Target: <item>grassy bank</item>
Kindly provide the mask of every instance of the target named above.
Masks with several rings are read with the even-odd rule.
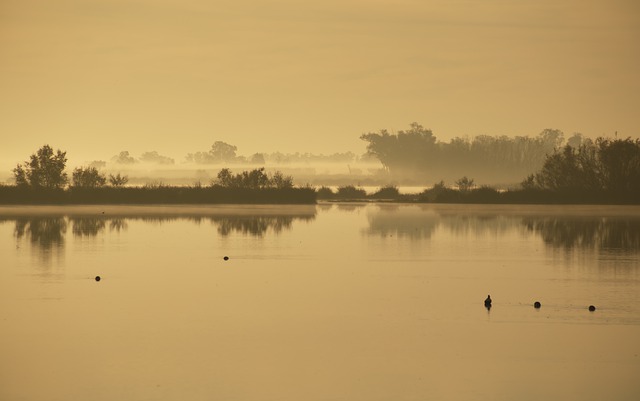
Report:
[[[260,189],[238,188],[230,188],[217,186],[203,187],[181,187],[167,186],[145,187],[112,187],[90,188],[44,189],[15,186],[0,186],[0,204],[26,204],[31,205],[54,204],[198,204],[312,204],[316,202],[316,192],[311,188],[264,188]]]

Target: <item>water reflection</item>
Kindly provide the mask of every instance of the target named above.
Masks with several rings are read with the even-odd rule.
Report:
[[[367,215],[369,226],[364,231],[366,235],[386,237],[394,236],[416,240],[431,238],[437,230],[443,230],[461,237],[472,235],[478,236],[489,235],[502,236],[510,233],[533,234],[540,237],[547,246],[569,250],[574,248],[636,253],[640,251],[640,216],[630,216],[596,217],[587,215],[531,214],[515,210],[490,212],[467,211],[464,209],[415,207],[380,206],[369,210]]]
[[[418,211],[412,208],[401,208],[396,205],[383,205],[376,211],[367,215],[369,226],[366,232],[368,235],[384,237],[391,237],[395,236],[401,238],[420,239],[431,238],[437,227],[441,217],[433,211]]]
[[[33,245],[43,250],[49,250],[64,246],[64,238],[67,228],[67,220],[63,217],[37,217],[35,218],[18,218],[15,222],[14,234],[17,240],[27,239]]]
[[[109,221],[109,227],[110,231],[120,232],[122,231],[126,231],[128,227],[128,225],[125,219],[123,218],[114,218]]]
[[[430,238],[440,226],[457,236],[493,234],[498,235],[516,229],[521,226],[520,220],[497,214],[475,213],[469,213],[459,209],[455,212],[449,210],[441,211],[425,207],[412,207],[396,205],[383,205],[368,214],[369,228],[365,231],[369,235],[388,237],[394,236],[416,240]]]
[[[357,203],[353,202],[355,203],[338,203],[337,205],[337,209],[341,211],[344,211],[351,212],[365,208],[368,204],[361,203]]]
[[[291,230],[294,219],[310,221],[314,216],[299,216],[295,217],[289,216],[226,216],[224,217],[210,217],[211,221],[217,226],[217,230],[220,235],[226,236],[235,232],[246,235],[258,236],[262,236],[270,230],[274,233],[279,233],[285,230]]]
[[[28,239],[31,247],[45,253],[53,249],[63,247],[68,226],[71,226],[71,231],[74,237],[87,238],[95,237],[106,231],[107,227],[111,231],[119,232],[127,230],[130,222],[137,221],[160,224],[174,221],[185,220],[198,224],[205,222],[209,222],[216,227],[219,235],[226,236],[236,233],[246,235],[261,237],[270,232],[276,234],[292,229],[293,221],[312,221],[315,217],[315,208],[297,214],[290,212],[280,215],[272,213],[262,214],[247,213],[236,215],[226,212],[221,215],[211,214],[207,215],[151,214],[140,215],[106,216],[102,214],[94,215],[62,215],[54,216],[37,214],[30,216],[0,216],[0,222],[15,222],[14,235],[19,244],[23,239]]]
[[[640,219],[602,218],[569,218],[559,219],[542,218],[532,219],[523,219],[523,223],[527,229],[541,236],[544,242],[551,247],[569,250],[573,248],[588,248],[613,251],[630,252],[637,252],[640,248]]]
[[[95,236],[99,233],[105,229],[107,221],[103,218],[81,217],[72,217],[70,219],[72,223],[72,232],[74,236],[81,237],[90,237]]]

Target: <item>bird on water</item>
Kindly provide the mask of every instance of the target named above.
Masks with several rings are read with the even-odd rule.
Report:
[[[485,307],[491,307],[492,301],[490,297],[490,295],[488,295],[484,302]]]

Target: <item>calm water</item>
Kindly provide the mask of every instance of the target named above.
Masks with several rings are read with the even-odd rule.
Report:
[[[640,207],[493,207],[350,204],[323,204],[312,206],[117,207],[0,207],[0,400],[293,400],[639,400],[640,392]],[[495,300],[490,312],[482,305],[487,293]],[[541,301],[542,309],[533,309],[533,301]],[[594,313],[586,309],[591,303],[598,308]]]

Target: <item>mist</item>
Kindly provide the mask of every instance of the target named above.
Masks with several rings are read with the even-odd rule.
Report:
[[[104,174],[120,174],[127,177],[129,186],[159,185],[188,186],[210,185],[215,182],[220,169],[227,168],[235,173],[263,167],[268,174],[280,173],[292,177],[294,185],[320,187],[359,186],[371,191],[384,186],[398,186],[402,192],[417,191],[437,185],[452,186],[463,177],[467,177],[476,186],[489,186],[499,189],[507,189],[519,186],[527,177],[540,171],[547,159],[565,146],[577,149],[583,146],[593,146],[594,140],[580,133],[566,134],[560,130],[547,128],[532,136],[483,135],[475,137],[455,137],[449,140],[443,140],[449,135],[437,133],[414,121],[406,129],[394,131],[383,128],[373,132],[363,133],[358,137],[364,147],[358,152],[342,150],[327,154],[304,152],[246,152],[235,144],[217,140],[208,148],[196,149],[185,154],[164,154],[153,149],[153,144],[149,144],[149,150],[137,154],[126,150],[126,144],[115,154],[104,154],[92,161],[80,154],[67,153],[67,172],[79,167],[94,167]],[[28,158],[26,153],[21,158],[0,167],[0,182],[13,184],[12,167]]]

